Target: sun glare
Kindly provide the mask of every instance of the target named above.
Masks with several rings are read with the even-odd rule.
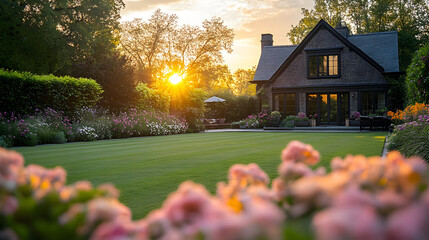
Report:
[[[182,76],[181,76],[176,73],[177,74],[172,74],[174,75],[170,76],[169,80],[171,84],[177,84],[181,82],[182,80]]]

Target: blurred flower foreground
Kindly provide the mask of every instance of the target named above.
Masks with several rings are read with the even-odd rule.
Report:
[[[429,192],[426,188],[429,180],[426,163],[420,158],[404,158],[399,152],[390,152],[386,158],[376,157],[348,156],[344,159],[334,158],[331,162],[331,171],[327,172],[324,168],[313,169],[308,166],[318,163],[320,156],[311,146],[294,140],[281,152],[281,162],[278,169],[279,176],[269,185],[269,177],[255,164],[244,165],[238,164],[232,166],[229,171],[229,181],[218,183],[216,196],[212,196],[203,186],[189,181],[182,183],[176,192],[170,194],[160,209],[154,210],[144,219],[132,221],[131,211],[117,200],[119,193],[112,185],[106,184],[95,188],[88,182],[84,181],[65,186],[66,172],[60,167],[48,169],[35,165],[24,166],[24,158],[16,152],[0,149],[0,239],[188,239],[311,239],[425,239],[429,233]],[[305,227],[295,223],[303,220]],[[300,227],[290,229],[291,225]]]

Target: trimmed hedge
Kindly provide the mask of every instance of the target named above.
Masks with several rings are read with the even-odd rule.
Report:
[[[34,112],[34,109],[43,109],[50,108],[63,111],[70,116],[77,110],[85,106],[89,107],[94,106],[101,97],[102,89],[100,85],[95,80],[83,78],[75,78],[67,76],[62,77],[58,77],[51,75],[36,75],[26,72],[9,71],[0,69],[0,111],[13,112],[21,114],[29,114]]]

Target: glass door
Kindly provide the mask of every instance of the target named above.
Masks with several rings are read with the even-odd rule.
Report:
[[[349,115],[349,93],[324,93],[320,94],[307,94],[307,115],[312,115],[316,113],[318,115],[317,119],[318,125],[322,125],[335,124],[339,125],[345,122],[345,118]]]

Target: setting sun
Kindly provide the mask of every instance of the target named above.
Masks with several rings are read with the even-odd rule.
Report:
[[[170,76],[169,80],[171,84],[177,84],[181,82],[183,78],[181,77],[183,76],[181,76],[176,73],[177,74],[172,74],[174,75]]]

